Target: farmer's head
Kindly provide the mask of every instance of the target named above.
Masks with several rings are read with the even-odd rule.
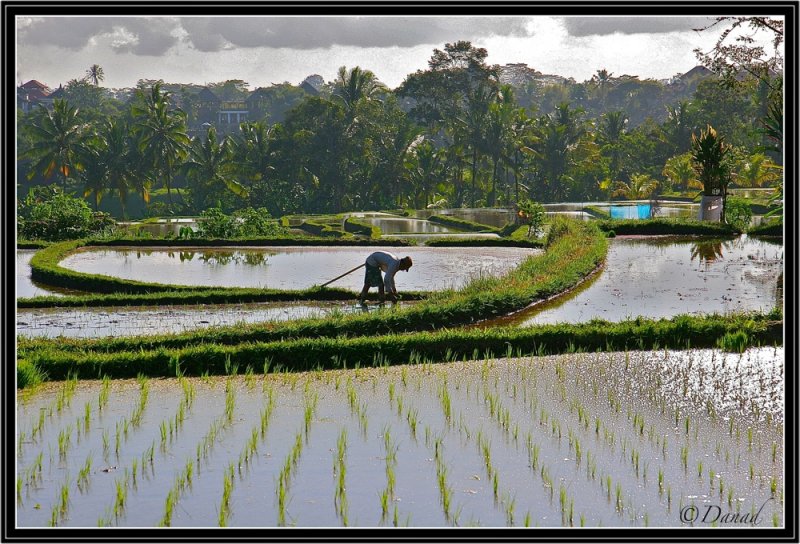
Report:
[[[408,256],[406,256],[401,259],[400,258],[399,270],[403,270],[407,272],[408,270],[412,265],[412,259]]]

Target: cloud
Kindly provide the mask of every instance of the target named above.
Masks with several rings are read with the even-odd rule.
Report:
[[[646,17],[632,16],[628,17],[610,16],[601,16],[593,17],[584,16],[580,17],[565,17],[563,21],[565,28],[571,37],[582,37],[596,35],[606,35],[616,33],[628,34],[645,33],[665,33],[679,31],[689,31],[707,26],[714,21],[714,17],[678,17],[674,16],[652,17]]]
[[[448,40],[467,39],[497,35],[526,35],[526,20],[522,18],[500,17],[455,17],[445,18],[423,17],[310,17],[222,17],[218,18],[188,17],[183,19],[183,26],[187,33],[186,39],[200,51],[215,51],[232,47],[260,47],[306,49],[328,48],[334,46],[373,47],[379,48],[394,47],[411,47],[423,44],[438,44]]]
[[[76,17],[40,17],[22,21],[18,28],[18,40],[21,45],[32,47],[51,45],[74,51],[78,51],[91,44],[108,41],[111,48],[120,53],[128,52],[146,56],[160,56],[177,43],[178,20],[173,18],[113,17]]]
[[[209,52],[235,48],[290,48],[306,50],[338,46],[386,48],[391,47],[411,47],[426,44],[442,44],[448,41],[471,40],[496,36],[528,36],[526,25],[529,19],[521,17],[417,17],[409,16],[387,17],[284,16],[276,17],[233,16],[227,17],[53,17],[21,19],[17,27],[20,44],[31,46],[51,45],[77,51],[91,44],[106,43],[116,52],[148,56],[161,56],[181,40],[198,51]]]

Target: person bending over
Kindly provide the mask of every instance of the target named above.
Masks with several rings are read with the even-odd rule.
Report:
[[[379,291],[379,299],[382,303],[387,295],[392,302],[397,302],[397,292],[394,279],[395,274],[399,270],[403,270],[407,272],[413,263],[409,256],[398,259],[395,255],[388,252],[380,251],[376,251],[367,257],[365,264],[366,271],[365,274],[364,286],[359,296],[359,301],[362,305],[366,298],[368,291],[373,287],[378,287]],[[385,272],[383,278],[381,278],[381,271]]]

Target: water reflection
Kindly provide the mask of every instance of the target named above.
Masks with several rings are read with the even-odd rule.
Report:
[[[696,258],[701,262],[706,262],[710,263],[723,258],[723,242],[718,240],[712,240],[710,241],[704,241],[693,243],[691,247],[691,259],[693,262]]]
[[[525,248],[487,247],[457,248],[422,247],[397,248],[377,246],[367,248],[357,247],[290,247],[253,247],[204,249],[146,248],[87,248],[72,254],[62,261],[61,266],[84,273],[99,274],[148,282],[227,287],[253,287],[283,289],[303,289],[322,284],[363,262],[372,251],[383,250],[412,257],[415,265],[407,272],[400,273],[395,277],[398,290],[429,291],[460,287],[476,275],[499,275],[518,265],[527,257],[542,251]],[[363,272],[350,274],[336,281],[332,286],[358,291],[363,287]]]
[[[783,248],[758,239],[742,236],[731,240],[700,240],[684,237],[639,238],[635,237],[618,237],[611,242],[605,266],[601,273],[567,294],[512,317],[492,321],[491,324],[518,324],[523,325],[564,322],[578,323],[596,319],[619,321],[640,316],[648,318],[667,318],[680,314],[728,313],[742,311],[771,311],[779,294],[775,291],[783,270]]]

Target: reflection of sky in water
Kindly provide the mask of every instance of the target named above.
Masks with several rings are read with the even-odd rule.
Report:
[[[266,527],[278,524],[276,485],[299,436],[303,447],[292,468],[286,513],[294,526],[342,526],[334,505],[336,481],[331,462],[342,434],[346,440],[346,487],[350,526],[391,526],[392,509],[397,508],[399,525],[452,527],[442,508],[437,466],[441,460],[461,525],[502,526],[510,524],[508,505],[515,506],[514,525],[529,516],[531,526],[564,526],[558,491],[564,488],[577,523],[585,518],[585,526],[680,526],[680,502],[727,506],[728,491],[743,514],[759,508],[770,495],[770,477],[782,494],[784,481],[782,349],[761,348],[739,355],[707,350],[580,354],[361,369],[262,375],[262,361],[253,361],[253,375],[240,365],[237,376],[178,379],[168,377],[147,380],[148,396],[142,419],[123,436],[118,455],[102,444],[123,434],[118,430],[138,407],[143,391],[137,379],[110,381],[106,406],[98,409],[102,380],[79,379],[66,404],[59,402],[65,383],[48,383],[16,398],[20,441],[14,463],[25,484],[16,508],[18,526],[46,527],[64,481],[72,482],[69,512],[59,525],[85,528],[107,518],[116,526],[156,526],[164,515],[164,501],[174,479],[193,461],[191,484],[182,491],[170,521],[173,527],[217,526],[225,467],[237,467],[254,436],[256,451],[236,471],[228,526]],[[125,482],[132,464],[154,445],[155,455],[130,483],[121,517],[111,517],[116,482]],[[387,485],[387,442],[394,451],[395,498],[383,523],[379,498]],[[762,527],[784,519],[782,502],[772,499],[764,507]],[[71,426],[73,436],[65,455],[48,462],[48,453]],[[183,413],[182,424],[159,449],[159,428]],[[40,453],[44,452],[44,477],[30,486],[26,475]],[[85,489],[75,490],[75,477],[89,457],[93,462]],[[493,477],[488,477],[482,446],[490,448]],[[42,412],[53,411],[38,434],[33,431]],[[447,391],[451,418],[443,418],[442,391]],[[619,488],[624,510],[618,511],[611,490]],[[79,434],[86,406],[91,428]],[[690,417],[690,437],[682,429],[684,416]],[[305,406],[314,406],[307,423],[302,416]],[[187,390],[193,391],[193,402],[182,405]],[[747,429],[752,426],[753,445],[748,447]],[[352,398],[364,418],[353,414]],[[542,486],[542,473],[555,485]],[[709,405],[714,407],[716,418],[706,416]],[[685,446],[688,471],[680,459]],[[587,425],[579,423],[575,412],[584,416]],[[679,409],[680,425],[675,424],[675,408]],[[609,476],[613,486],[599,485]],[[702,479],[697,472],[698,462],[703,464]],[[711,470],[720,476],[712,485]]]
[[[179,333],[200,328],[248,323],[328,316],[337,313],[362,312],[363,308],[355,305],[354,301],[301,303],[286,302],[255,304],[146,307],[108,307],[73,309],[56,308],[40,309],[17,309],[16,334],[33,337],[54,337],[59,336],[83,338]],[[370,303],[366,311],[376,311],[383,307]],[[388,303],[384,308],[390,309]]]
[[[395,279],[398,290],[439,290],[451,287],[459,287],[472,278],[481,275],[498,275],[516,266],[528,256],[540,252],[532,249],[498,247],[494,248],[374,247],[279,247],[281,248],[181,249],[104,249],[91,248],[69,256],[60,265],[83,273],[99,274],[148,282],[190,285],[257,287],[281,289],[303,289],[322,284],[362,263],[372,251],[386,250],[400,257],[411,255],[414,264],[408,272],[398,272]],[[331,286],[359,291],[363,285],[364,270],[357,271],[335,282]]]
[[[38,250],[17,250],[16,255],[16,298],[25,298],[39,296],[61,295],[53,288],[48,288],[33,283],[31,276],[30,260]]]
[[[725,241],[694,241],[672,238],[648,239],[619,237],[611,241],[605,267],[598,277],[577,289],[571,298],[556,300],[540,309],[530,311],[515,317],[514,322],[524,324],[589,321],[594,318],[617,321],[632,317],[663,318],[685,313],[698,314],[725,313],[750,310],[769,311],[776,305],[778,280],[783,268],[783,247],[743,236],[737,239]]]

